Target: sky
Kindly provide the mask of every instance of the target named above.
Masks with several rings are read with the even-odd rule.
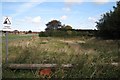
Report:
[[[111,10],[113,10],[113,6],[116,6],[116,1],[114,0],[90,0],[92,1],[86,0],[48,0],[50,1],[42,0],[30,0],[29,2],[26,0],[20,0],[22,1],[16,0],[2,0],[4,1],[0,2],[0,13],[3,15],[0,15],[1,16],[0,21],[3,24],[4,20],[5,20],[6,16],[10,19],[11,23],[12,23],[10,27],[11,27],[12,30],[27,31],[31,30],[32,31],[38,31],[36,32],[43,31],[46,27],[45,23],[46,24],[52,20],[58,20],[63,24],[72,26],[72,28],[77,29],[96,29],[95,25],[97,24],[95,22],[99,20],[101,17],[101,15]],[[0,28],[1,29],[3,29],[4,25],[1,25]]]

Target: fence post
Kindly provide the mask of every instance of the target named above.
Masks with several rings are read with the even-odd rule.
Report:
[[[6,31],[6,56],[5,61],[7,65],[8,63],[8,31]]]

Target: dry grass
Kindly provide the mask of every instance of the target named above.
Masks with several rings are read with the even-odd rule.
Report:
[[[48,63],[67,64],[72,64],[75,66],[71,69],[66,70],[59,68],[54,70],[54,71],[51,77],[75,77],[85,78],[90,77],[112,77],[117,77],[117,75],[118,67],[115,67],[108,65],[109,66],[103,65],[102,64],[103,68],[102,67],[98,65],[101,64],[108,62],[115,63],[113,62],[118,62],[118,58],[117,51],[118,50],[116,42],[107,40],[98,40],[94,38],[87,39],[75,38],[60,38],[42,37],[34,37],[34,38],[19,40],[17,40],[9,42],[9,63],[31,63],[38,63],[36,64],[43,63]],[[36,71],[32,73],[30,71],[30,75],[27,77],[32,77],[30,76],[37,77],[41,77],[37,74],[37,71]],[[4,71],[3,75],[5,78],[5,74],[6,74],[10,73],[9,69],[8,72]],[[26,77],[22,75],[21,75],[24,72],[19,72],[21,73],[20,75],[22,77]],[[13,73],[15,72],[10,72],[15,75],[12,76],[16,76],[18,75]],[[4,63],[4,59],[5,55],[3,57],[3,61]],[[25,75],[29,75],[25,73],[23,74]],[[96,63],[96,65],[94,64],[92,63]],[[9,76],[7,75],[7,77],[11,77]],[[2,53],[4,54],[6,53]],[[108,67],[108,71],[107,69]],[[64,72],[64,76],[63,74]]]

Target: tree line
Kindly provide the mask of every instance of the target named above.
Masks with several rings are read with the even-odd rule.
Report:
[[[39,36],[42,37],[70,37],[83,36],[93,36],[93,32],[94,34],[93,30],[87,30],[73,29],[72,26],[63,24],[62,26],[62,23],[60,21],[56,20],[53,20],[49,22],[46,24],[47,27],[44,32],[40,32]]]

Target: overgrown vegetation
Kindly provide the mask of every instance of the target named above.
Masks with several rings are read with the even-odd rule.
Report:
[[[86,36],[91,37],[96,36],[97,30],[82,30],[70,29],[66,30],[68,29],[58,29],[56,30],[51,30],[43,32],[41,32],[39,33],[39,37],[83,37],[85,36],[88,37]]]
[[[10,35],[9,38],[9,58],[8,63],[25,64],[48,64],[46,63],[62,65],[63,64],[72,64],[73,66],[72,68],[68,68],[66,69],[60,66],[56,68],[52,69],[51,68],[52,72],[47,78],[119,78],[120,75],[119,70],[120,70],[118,65],[119,61],[120,45],[120,41],[118,40],[112,40],[114,39],[119,39],[120,35],[119,30],[120,30],[119,26],[120,10],[120,2],[117,2],[117,7],[114,7],[114,11],[111,11],[103,15],[103,19],[102,17],[97,23],[97,27],[99,31],[97,37],[106,38],[111,40],[105,40],[97,39],[93,36],[96,36],[97,31],[95,30],[90,30],[86,31],[82,30],[78,30],[72,29],[72,27],[68,25],[66,26],[61,25],[61,22],[56,20],[51,21],[46,24],[47,27],[45,32],[41,32],[39,33],[39,37],[33,36],[35,37],[29,36],[28,38],[28,35],[24,37],[18,38],[21,36],[19,35]],[[7,68],[6,69],[5,60],[5,44],[4,40],[5,38],[3,36],[3,45],[2,49],[3,53],[2,52],[3,58],[2,56],[3,64],[3,78],[43,78],[43,76],[39,74],[40,69],[42,68],[35,70],[11,70]]]
[[[117,78],[119,75],[118,70],[119,72],[119,67],[117,66],[111,65],[111,63],[117,63],[119,62],[118,55],[118,46],[116,42],[112,40],[98,40],[93,37],[94,38],[89,38],[81,37],[83,38],[78,37],[70,38],[63,38],[43,37],[39,37],[41,38],[36,37],[34,38],[18,40],[14,40],[9,42],[9,63],[13,63],[22,64],[22,63],[29,64],[33,64],[37,63],[42,64],[48,63],[53,64],[51,63],[60,64],[70,64],[75,65],[71,68],[65,69],[61,67],[56,68],[52,69],[52,73],[50,76],[50,78],[93,78],[91,77],[98,78]],[[36,70],[14,70],[6,69],[5,66],[5,50],[4,41],[3,43],[3,66],[3,75],[1,75],[5,78],[42,78],[42,76],[38,74],[38,73],[40,69]],[[105,63],[110,63],[106,65]]]

